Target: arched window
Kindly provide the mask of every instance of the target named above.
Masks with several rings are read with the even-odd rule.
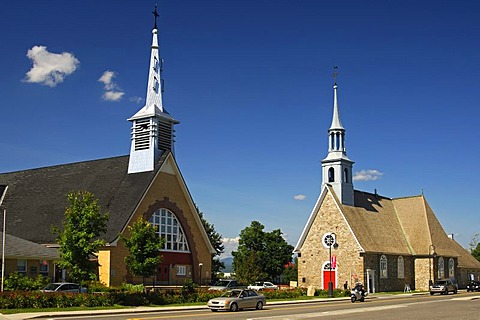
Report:
[[[334,133],[331,133],[330,138],[330,148],[332,151],[335,147]]]
[[[444,261],[443,257],[439,257],[438,260],[438,277],[439,279],[444,278],[445,274],[444,265]]]
[[[328,182],[333,182],[335,181],[334,168],[329,168],[328,173]]]
[[[403,279],[405,277],[404,266],[404,258],[401,256],[399,256],[397,262],[398,277],[399,279]]]
[[[343,178],[344,183],[349,183],[349,172],[347,168],[345,168],[344,171],[344,180]]]
[[[336,135],[336,143],[335,150],[340,150],[340,133],[337,132]]]
[[[152,225],[156,227],[156,233],[161,237],[165,239],[165,243],[163,249],[164,250],[172,251],[189,252],[189,248],[185,234],[181,226],[174,213],[173,213],[167,209],[162,208],[154,212],[153,216],[148,220]]]
[[[455,268],[454,259],[452,258],[450,258],[448,262],[448,268],[449,274],[449,278],[455,278]]]
[[[380,258],[380,277],[383,278],[388,278],[387,261],[387,257],[384,255],[383,254]]]

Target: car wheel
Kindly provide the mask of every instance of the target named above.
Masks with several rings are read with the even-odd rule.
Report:
[[[232,303],[232,304],[230,308],[231,311],[234,312],[238,311],[239,309],[237,304],[236,303]]]
[[[455,294],[459,293],[458,292],[456,288],[453,292]]]
[[[430,295],[434,295],[434,292],[430,292]]]
[[[259,301],[258,301],[256,305],[256,309],[258,310],[262,310],[263,308],[263,302]]]
[[[445,295],[448,295],[449,293],[448,289],[446,288],[444,292]]]
[[[211,309],[212,313],[213,312],[219,311],[216,309]]]

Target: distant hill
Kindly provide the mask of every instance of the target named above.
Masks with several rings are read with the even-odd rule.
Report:
[[[232,265],[233,259],[233,257],[227,257],[219,260],[225,264],[225,268],[221,270],[221,272],[228,273],[234,272],[233,271]]]

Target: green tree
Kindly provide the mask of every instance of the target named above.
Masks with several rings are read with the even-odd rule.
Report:
[[[210,242],[215,250],[216,252],[212,254],[211,261],[211,279],[214,283],[218,279],[217,276],[220,271],[225,268],[225,264],[219,260],[218,256],[220,256],[224,251],[224,247],[222,239],[222,235],[215,230],[214,225],[207,222],[205,218],[204,219],[203,214],[197,207],[197,211],[199,215]]]
[[[475,257],[479,262],[480,260],[480,243],[479,241],[480,233],[478,233],[474,235],[471,242],[470,243],[470,251],[471,255]]]
[[[289,284],[290,281],[298,281],[298,257],[295,257],[294,260],[293,264],[291,264],[289,263],[285,268],[283,272],[283,281],[281,281],[285,284]]]
[[[106,233],[107,227],[108,215],[100,212],[98,201],[93,194],[87,191],[70,192],[67,197],[69,204],[65,212],[65,218],[62,223],[63,229],[54,226],[53,230],[57,235],[56,241],[59,245],[60,257],[59,266],[67,270],[70,278],[74,281],[82,283],[87,280],[93,280],[97,279],[98,262],[90,260],[101,246],[105,245],[105,241],[99,238],[101,234]]]
[[[142,276],[144,282],[145,278],[154,275],[158,266],[163,258],[159,253],[162,247],[163,247],[164,239],[158,236],[156,229],[152,224],[142,218],[141,218],[127,228],[131,237],[128,238],[123,235],[121,237],[129,251],[129,255],[124,258],[128,269],[134,276]]]
[[[233,267],[237,277],[241,282],[250,283],[257,280],[274,280],[283,273],[285,265],[292,261],[292,256],[293,246],[289,245],[282,236],[282,232],[278,229],[268,232],[264,232],[264,227],[259,221],[252,221],[250,226],[242,230],[240,234],[238,250],[233,252]]]

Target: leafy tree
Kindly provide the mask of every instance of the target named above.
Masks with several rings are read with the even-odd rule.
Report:
[[[282,232],[278,229],[268,232],[264,232],[264,227],[259,221],[252,221],[250,226],[243,229],[240,233],[238,251],[232,252],[233,258],[233,267],[237,277],[241,282],[250,283],[257,280],[273,280],[283,273],[285,265],[292,261],[292,256],[293,246],[289,245],[282,236]]]
[[[294,260],[293,264],[291,263],[287,264],[283,272],[283,283],[287,284],[291,281],[298,281],[298,257],[295,257]]]
[[[57,235],[56,241],[59,245],[60,257],[58,264],[61,268],[67,269],[72,280],[78,282],[83,282],[87,280],[94,280],[97,278],[98,262],[90,259],[97,252],[99,248],[105,244],[105,241],[99,238],[101,234],[106,233],[107,227],[108,215],[100,212],[98,201],[93,194],[87,191],[70,192],[67,197],[70,204],[65,211],[65,217],[62,230],[55,226],[53,230]]]
[[[212,254],[211,269],[211,279],[214,283],[218,279],[217,276],[220,271],[225,268],[225,264],[219,260],[220,259],[216,257],[221,255],[224,251],[224,247],[222,239],[222,235],[215,230],[214,225],[207,222],[205,218],[203,217],[203,213],[197,208],[198,213],[202,222],[203,226],[212,245],[216,252]]]
[[[121,237],[129,251],[129,255],[125,257],[125,260],[127,267],[132,274],[136,276],[142,276],[144,282],[145,278],[154,275],[159,264],[163,258],[159,253],[159,252],[163,246],[164,240],[163,238],[159,237],[154,226],[150,223],[142,218],[128,227],[130,237],[128,238],[123,235]]]
[[[470,251],[471,255],[475,257],[479,262],[480,260],[480,244],[479,240],[480,236],[480,233],[478,233],[474,235],[470,243]]]

